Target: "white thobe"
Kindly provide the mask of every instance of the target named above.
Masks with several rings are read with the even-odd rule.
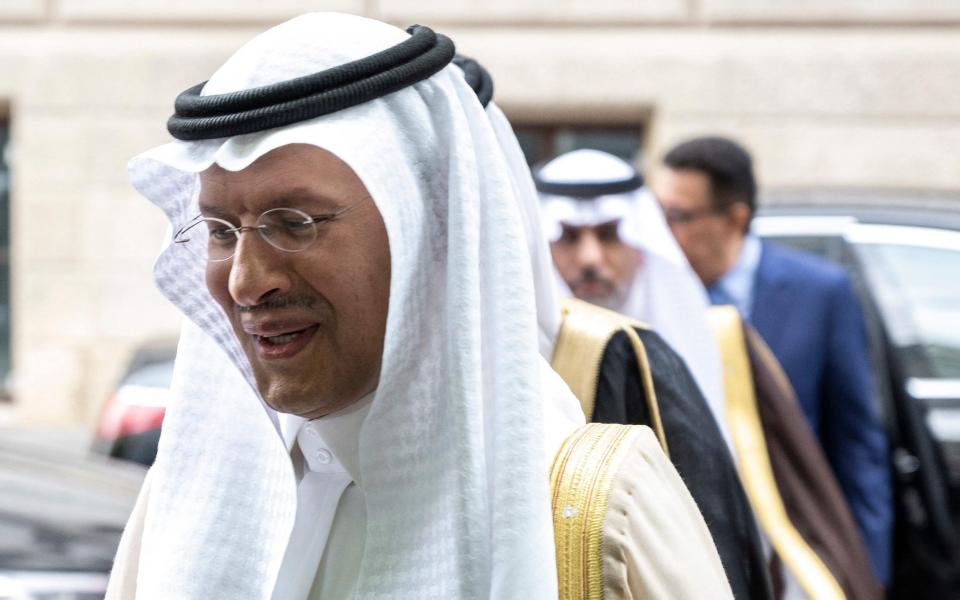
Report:
[[[308,600],[343,599],[353,596],[364,546],[366,527],[365,502],[359,476],[359,430],[370,407],[371,396],[339,412],[311,421],[291,415],[280,414],[280,426],[298,478],[296,519],[273,593],[274,600]]]

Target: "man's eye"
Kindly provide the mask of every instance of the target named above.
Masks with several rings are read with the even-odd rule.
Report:
[[[231,229],[226,227],[214,227],[209,230],[209,237],[214,240],[222,242],[233,240],[235,236]]]
[[[666,220],[671,223],[684,223],[688,220],[688,216],[686,212],[681,210],[675,209],[667,209],[665,213]]]
[[[562,243],[571,244],[576,243],[578,237],[578,233],[574,230],[567,228],[563,228],[559,237],[558,241]]]
[[[285,219],[279,223],[281,235],[299,238],[311,237],[314,233],[314,224],[313,220],[295,219]]]
[[[618,227],[614,226],[598,228],[596,234],[599,241],[607,243],[619,241]]]
[[[281,226],[286,229],[293,231],[310,228],[313,224],[312,220],[295,219],[297,220],[285,220],[281,222]]]

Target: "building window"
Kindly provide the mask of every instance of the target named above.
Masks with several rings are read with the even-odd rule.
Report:
[[[546,161],[556,156],[573,150],[587,148],[601,150],[617,156],[635,165],[640,164],[643,128],[640,124],[611,125],[569,124],[558,125],[540,124],[515,124],[514,129],[521,147],[526,157],[528,164],[533,165]]]
[[[0,118],[0,400],[7,398],[8,380],[11,369],[11,327],[10,292],[10,176],[8,159],[9,153],[9,129],[8,122]]]

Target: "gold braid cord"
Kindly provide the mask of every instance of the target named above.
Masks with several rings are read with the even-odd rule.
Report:
[[[592,417],[596,400],[597,384],[604,350],[612,337],[621,330],[627,334],[633,348],[651,419],[651,425],[665,453],[669,457],[667,442],[660,415],[659,406],[654,388],[650,364],[641,340],[635,329],[648,329],[647,325],[606,309],[575,299],[565,299],[561,307],[563,320],[557,338],[551,362],[552,367],[566,382],[580,402],[584,413],[589,421]]]
[[[751,504],[774,549],[797,580],[809,598],[816,600],[844,599],[845,595],[833,575],[796,529],[790,520],[775,481],[761,423],[757,409],[751,369],[748,359],[742,323],[735,308],[728,306],[710,308],[709,321],[721,348],[724,375],[727,419],[738,460],[738,470]]]
[[[628,438],[637,427],[614,424],[594,424],[583,426],[566,440],[554,460],[550,476],[560,600],[602,600],[604,586],[602,568],[602,530],[614,477],[630,446]]]

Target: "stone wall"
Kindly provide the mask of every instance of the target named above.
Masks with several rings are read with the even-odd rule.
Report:
[[[672,143],[690,135],[717,132],[738,136],[754,151],[762,183],[768,188],[829,187],[960,190],[960,3],[953,0],[795,0],[593,0],[327,0],[323,2],[232,0],[4,0],[0,5],[0,110],[7,110],[11,128],[14,400],[0,410],[0,421],[46,424],[92,422],[134,348],[143,343],[176,336],[177,314],[153,288],[149,269],[165,230],[160,212],[138,198],[125,181],[125,163],[132,155],[168,139],[163,126],[177,92],[209,76],[219,63],[254,33],[297,13],[319,8],[367,15],[403,25],[422,21],[450,34],[462,51],[482,61],[495,76],[497,101],[518,123],[643,121],[647,166]]]

